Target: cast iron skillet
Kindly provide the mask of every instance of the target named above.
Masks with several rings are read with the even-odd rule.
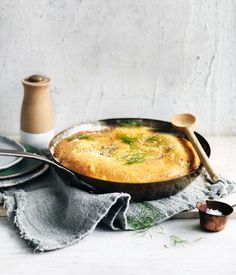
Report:
[[[130,183],[118,182],[103,180],[87,176],[74,172],[78,178],[95,188],[99,193],[120,192],[129,193],[133,201],[142,201],[158,199],[175,194],[190,184],[200,173],[203,167],[201,166],[187,175],[174,179],[164,181],[145,183]],[[49,150],[54,160],[60,164],[58,160],[54,156],[54,149],[58,142],[71,135],[80,131],[88,131],[101,130],[110,127],[126,125],[139,125],[151,127],[156,130],[154,131],[174,134],[178,136],[187,138],[183,134],[178,132],[172,125],[171,123],[163,121],[150,119],[130,118],[121,118],[117,119],[110,119],[100,120],[96,122],[84,124],[70,128],[59,133],[52,139],[49,145]],[[208,157],[210,156],[210,147],[207,141],[199,133],[195,133],[197,137]]]

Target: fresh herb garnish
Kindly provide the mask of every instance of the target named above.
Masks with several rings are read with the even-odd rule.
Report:
[[[127,217],[129,227],[135,230],[145,229],[145,230],[149,229],[153,227],[157,224],[157,222],[164,219],[166,215],[159,210],[158,210],[148,202],[138,203],[133,214]]]
[[[148,138],[147,139],[148,142],[155,142],[159,141],[159,136],[157,135],[153,135],[155,136],[152,136]]]
[[[138,138],[136,137],[131,137],[125,134],[120,134],[119,137],[124,143],[131,145],[138,141]]]
[[[119,125],[119,126],[124,127],[139,127],[144,125],[143,121],[137,120],[124,120],[120,122]]]
[[[172,243],[172,246],[176,246],[189,244],[190,243],[186,240],[182,239],[178,236],[174,235],[172,235],[171,234],[170,239]]]
[[[152,136],[147,138],[146,141],[155,146],[155,147],[158,146],[156,147],[162,146],[166,146],[170,147],[170,142],[163,136],[158,135],[154,135]]]
[[[83,134],[82,134],[78,136],[77,135],[77,139],[87,139],[87,140],[92,138],[87,135]]]
[[[76,139],[83,140],[91,140],[93,139],[89,136],[85,134],[78,134],[80,135],[76,134],[75,135],[71,135],[73,136],[67,138],[67,141],[71,141]]]
[[[145,153],[141,152],[138,152],[125,156],[126,164],[130,165],[133,164],[137,163],[141,163],[145,161],[145,155],[146,157]]]

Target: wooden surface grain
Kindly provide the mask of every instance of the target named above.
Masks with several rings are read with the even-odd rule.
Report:
[[[80,242],[76,245],[57,251],[40,254],[33,254],[32,250],[16,233],[14,227],[5,217],[1,217],[0,220],[0,273],[1,275],[56,274],[77,274],[106,275],[110,274],[137,275],[150,274],[148,275],[165,274],[181,275],[198,274],[219,274],[236,275],[235,253],[236,243],[236,219],[230,219],[224,231],[217,233],[208,233],[200,230],[198,219],[173,219],[165,222],[157,227],[145,232],[118,232],[97,228],[91,235]],[[222,174],[232,179],[236,180],[236,137],[209,137],[208,139],[212,148],[212,162],[216,169]],[[236,203],[236,196],[232,195],[230,198],[225,198],[231,203]],[[196,213],[192,213],[190,217],[196,217]]]

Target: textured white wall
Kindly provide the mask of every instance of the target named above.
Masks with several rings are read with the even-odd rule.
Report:
[[[23,91],[20,81],[23,77],[36,73],[48,75],[53,79],[52,93],[57,131],[82,121],[111,117],[148,117],[168,120],[174,112],[193,112],[199,117],[199,131],[206,134],[225,135],[236,134],[236,9],[236,1],[196,0],[85,0],[81,1],[71,0],[40,0],[34,1],[0,0],[0,134],[18,134],[19,117]]]

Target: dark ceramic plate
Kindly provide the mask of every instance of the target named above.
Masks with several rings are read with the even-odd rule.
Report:
[[[0,180],[0,188],[6,188],[14,186],[31,181],[33,179],[43,174],[49,167],[49,165],[45,163],[43,163],[37,168],[31,172],[24,175],[23,175],[9,179],[4,179]]]
[[[169,196],[175,194],[187,186],[201,173],[202,165],[189,174],[175,179],[164,181],[145,183],[131,183],[107,181],[91,177],[76,173],[77,177],[95,188],[99,193],[120,192],[124,192],[129,193],[133,201],[139,201],[152,200]],[[106,119],[95,122],[83,124],[64,130],[53,138],[49,145],[50,152],[55,161],[59,162],[54,156],[54,149],[58,142],[59,142],[65,138],[80,131],[91,131],[100,130],[111,127],[118,126],[137,125],[151,127],[155,129],[158,132],[170,133],[179,136],[187,138],[173,127],[171,123],[168,122],[150,119],[130,118],[121,118],[117,119]],[[200,143],[208,156],[210,156],[210,147],[206,139],[199,134],[195,133]]]
[[[42,165],[42,162],[40,161],[33,160],[31,159],[23,158],[23,160],[18,163],[14,165],[9,168],[2,170],[0,170],[0,180],[3,179],[8,179],[24,175],[31,172],[36,169]],[[39,150],[34,147],[31,146],[26,144],[23,144],[24,147],[27,152],[35,153],[37,154],[41,154]]]

